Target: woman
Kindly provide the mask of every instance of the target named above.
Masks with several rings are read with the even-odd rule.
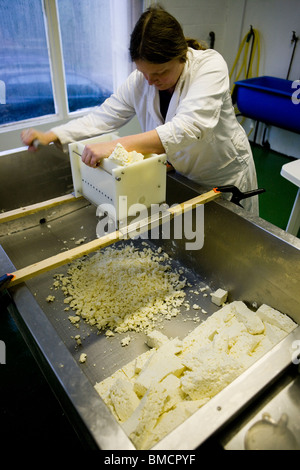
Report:
[[[139,120],[142,130],[139,134],[119,138],[115,141],[86,145],[82,155],[83,162],[94,168],[101,159],[109,156],[119,141],[127,151],[135,150],[141,153],[166,153],[168,160],[179,173],[209,189],[218,185],[234,184],[243,192],[257,187],[256,173],[250,146],[246,134],[236,119],[231,99],[227,66],[220,54],[214,50],[204,49],[197,41],[185,39],[181,26],[176,19],[162,8],[152,6],[142,14],[132,33],[130,43],[130,55],[137,68],[112,96],[86,116],[54,128],[44,134],[30,128],[22,133],[23,142],[33,148],[32,144],[35,139],[39,139],[42,144],[59,141],[63,144],[115,130],[125,124],[136,114]],[[243,200],[244,208],[258,214],[258,196]]]

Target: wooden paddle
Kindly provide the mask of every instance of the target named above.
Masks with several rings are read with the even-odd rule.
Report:
[[[55,206],[60,205],[71,202],[81,199],[76,197],[72,194],[67,194],[69,195],[61,196],[56,198],[50,199],[46,201],[23,207],[13,210],[1,213],[0,216],[0,223],[3,223],[35,213],[44,209],[48,209]]]

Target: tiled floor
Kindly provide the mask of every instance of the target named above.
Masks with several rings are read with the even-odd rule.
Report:
[[[29,448],[33,446],[40,449],[58,448],[79,449],[81,444],[77,436],[74,432],[26,345],[20,333],[6,310],[2,299],[0,322],[1,339],[7,346],[6,365],[1,365],[0,374],[0,441],[3,447],[12,443]],[[261,217],[278,226],[285,229],[297,190],[295,186],[280,176],[280,170],[283,164],[290,161],[288,157],[254,146],[253,150],[258,176],[258,186],[266,189],[266,193],[260,195],[260,213]]]

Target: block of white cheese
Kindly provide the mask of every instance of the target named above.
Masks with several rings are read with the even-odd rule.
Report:
[[[168,391],[168,396],[166,402],[165,401],[164,412],[165,412],[171,409],[179,403],[183,401],[185,397],[184,393],[181,389],[181,385],[180,380],[178,377],[173,374],[169,374],[163,381],[164,386],[165,386]]]
[[[104,380],[100,382],[96,383],[94,387],[99,394],[106,402],[110,401],[110,397],[109,399],[110,394],[110,390],[113,385],[117,379],[121,379],[125,380],[128,378],[125,374],[122,369],[118,369],[115,373],[108,377]]]
[[[235,344],[239,337],[245,332],[246,332],[246,328],[244,324],[240,322],[234,317],[227,323],[225,328],[225,323],[223,328],[219,329],[218,333],[213,337],[214,349],[224,352],[228,353]]]
[[[273,345],[274,345],[280,342],[286,335],[286,331],[274,325],[269,323],[266,321],[264,321],[265,327],[265,335],[270,341]]]
[[[134,361],[134,371],[135,375],[139,374],[144,366],[145,364],[149,359],[155,352],[155,350],[149,350],[142,354],[137,357]]]
[[[165,335],[157,330],[152,330],[154,331],[149,332],[146,337],[146,344],[151,348],[158,348],[164,344],[168,342],[169,342],[169,338]]]
[[[163,379],[169,374],[180,375],[183,370],[184,370],[184,366],[180,360],[176,355],[171,352],[165,351],[160,348],[148,359],[135,381],[134,386],[134,390],[138,395],[143,396],[151,384],[159,382]]]
[[[243,369],[246,369],[260,357],[260,351],[257,351],[257,346],[258,348],[265,337],[264,335],[253,335],[245,331],[239,337],[233,346],[229,349],[229,356],[235,358],[241,365]]]
[[[254,312],[249,309],[242,301],[236,301],[231,304],[235,311],[235,315],[237,319],[243,323],[247,329],[249,333],[254,334],[259,334],[263,333],[265,327],[262,321],[258,315]]]
[[[209,317],[206,321],[202,323],[197,327],[188,335],[184,338],[182,342],[182,346],[183,356],[188,353],[194,348],[198,349],[203,346],[209,345],[215,336],[224,326],[224,322],[222,318],[215,318],[213,314],[213,316]]]
[[[210,399],[214,396],[240,375],[243,370],[243,368],[237,360],[219,351],[210,350],[209,348],[203,348],[193,357],[189,357],[188,363],[184,362],[191,370],[185,372],[181,379],[181,386],[183,391],[189,396],[191,400],[197,400],[209,397]]]
[[[126,421],[132,414],[137,407],[139,405],[140,401],[133,389],[133,384],[127,380],[117,378],[110,389],[110,398],[115,411],[118,417],[121,422]]]
[[[174,395],[176,395],[176,389],[179,394],[180,381],[171,374],[159,383],[153,383],[148,389],[146,393],[140,402],[139,406],[135,410],[132,415],[122,426],[125,431],[134,442],[138,449],[144,449],[144,444],[147,435],[155,426],[159,417],[168,407],[170,400],[174,400]]]
[[[290,318],[271,308],[264,305],[255,312],[251,310],[242,301],[236,301],[224,306],[199,325],[181,341],[177,338],[169,339],[159,332],[153,332],[148,335],[147,342],[153,348],[141,355],[95,387],[137,449],[149,449],[213,397],[228,385],[297,326]],[[123,392],[128,395],[126,399],[122,396]]]
[[[289,333],[298,326],[291,318],[287,316],[267,305],[263,304],[257,309],[256,313],[262,321],[267,322]]]
[[[165,342],[161,345],[159,349],[161,352],[162,353],[166,352],[178,355],[177,354],[182,351],[182,342],[178,337],[174,337],[176,338],[171,339],[170,338],[168,342]]]
[[[218,306],[220,306],[225,302],[226,302],[228,294],[228,292],[220,288],[216,291],[212,293],[211,294],[211,301]]]
[[[144,442],[144,448],[148,449],[154,446],[160,439],[178,426],[202,406],[207,403],[210,399],[206,398],[201,400],[187,401],[182,401],[178,403],[171,409],[167,412],[161,415],[156,424],[154,428],[148,433]]]

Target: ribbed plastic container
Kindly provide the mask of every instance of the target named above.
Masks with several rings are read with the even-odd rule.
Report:
[[[237,106],[241,114],[246,117],[298,133],[300,133],[300,104],[294,104],[292,100],[292,96],[297,90],[292,87],[293,82],[289,80],[268,76],[262,76],[235,82],[236,88],[235,90]]]

